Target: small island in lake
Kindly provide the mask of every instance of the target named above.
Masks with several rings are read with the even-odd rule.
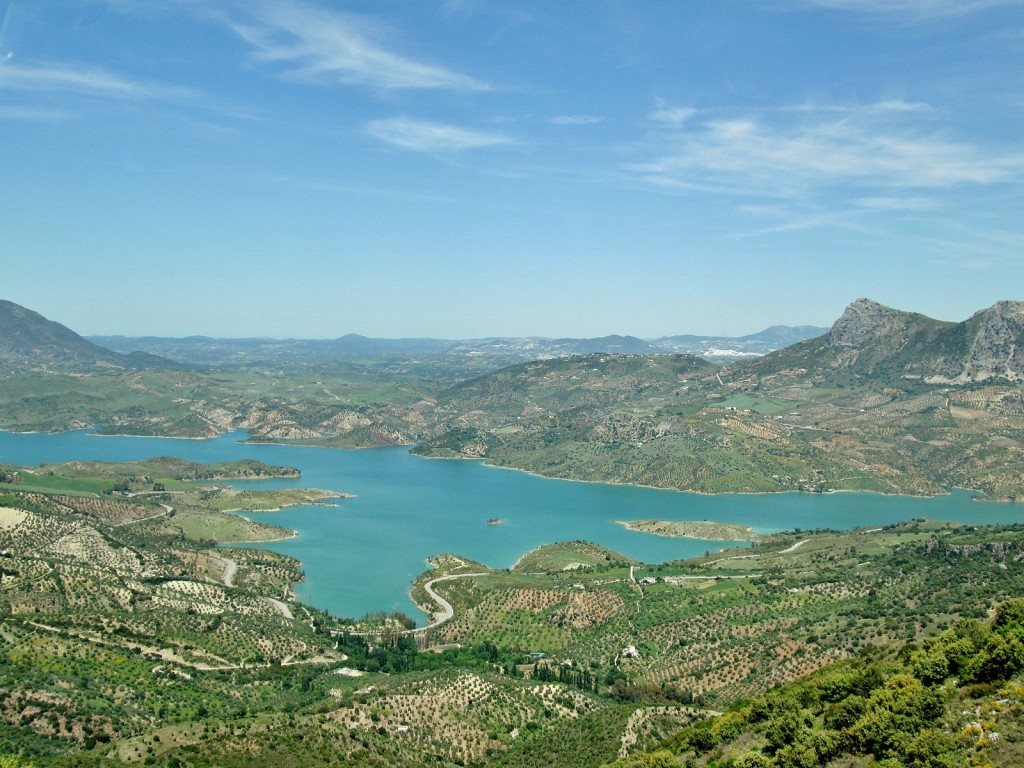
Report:
[[[486,524],[490,526],[496,525],[500,525],[504,523],[504,518],[488,518]]]
[[[751,527],[711,521],[675,521],[653,520],[638,520],[636,521],[613,521],[631,530],[667,537],[683,537],[709,540],[728,541],[758,541],[760,537]]]

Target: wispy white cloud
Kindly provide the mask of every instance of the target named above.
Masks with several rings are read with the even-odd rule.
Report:
[[[681,126],[698,114],[698,110],[688,107],[672,106],[660,101],[656,109],[649,113],[648,118],[655,122],[673,126]]]
[[[511,137],[501,134],[466,129],[447,124],[401,117],[372,121],[366,125],[366,130],[375,138],[402,148],[417,151],[455,151],[515,143]]]
[[[930,212],[940,207],[936,200],[922,196],[882,196],[878,197],[866,197],[854,199],[853,204],[863,209],[879,211]]]
[[[605,116],[593,115],[561,115],[549,118],[549,122],[555,125],[573,126],[592,125],[600,123],[605,120]]]
[[[28,121],[49,122],[68,119],[70,115],[60,110],[10,105],[0,105],[0,120],[11,120]]]
[[[129,79],[100,68],[62,63],[40,63],[23,65],[7,61],[0,65],[0,88],[27,91],[77,93],[103,96],[108,98],[182,101],[190,101],[199,98],[198,92],[189,88],[169,86],[140,80]]]
[[[861,232],[869,232],[870,228],[865,221],[865,213],[863,209],[838,207],[833,209],[817,204],[811,204],[795,206],[785,204],[768,206],[752,205],[742,205],[737,208],[754,219],[770,223],[747,230],[724,235],[728,239],[742,240],[769,234],[777,234],[824,228]]]
[[[798,5],[853,12],[868,15],[892,17],[910,20],[921,20],[960,17],[999,6],[1022,6],[1021,0],[797,0]]]
[[[700,120],[692,119],[678,127],[664,125],[656,116],[647,148],[648,160],[631,164],[628,169],[655,185],[761,196],[797,196],[844,190],[852,198],[894,199],[891,190],[935,190],[1022,180],[1024,173],[1024,154],[1007,154],[943,137],[932,124],[913,119],[925,106],[908,109],[866,105],[862,107],[780,109],[757,113],[743,113]]]
[[[950,231],[922,240],[936,255],[934,263],[938,266],[958,268],[968,270],[980,270],[1011,267],[1018,268],[1024,265],[1024,260],[1021,255],[1024,251],[1024,237],[1021,233],[1002,230],[989,225],[981,227],[955,227]]]
[[[244,17],[224,16],[225,21],[241,36],[258,49],[257,59],[280,66],[285,76],[306,81],[367,86],[386,89],[445,89],[465,91],[490,90],[489,86],[473,77],[396,53],[379,40],[388,34],[366,17],[312,6],[297,2],[258,2],[242,4]]]
[[[920,102],[909,102],[899,99],[890,99],[867,104],[819,104],[808,102],[802,104],[780,107],[779,111],[786,111],[825,114],[850,114],[863,117],[869,115],[882,116],[903,113],[934,113],[934,109],[931,105]]]

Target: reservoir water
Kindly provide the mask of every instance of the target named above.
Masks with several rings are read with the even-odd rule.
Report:
[[[300,468],[302,479],[231,482],[235,487],[313,487],[355,494],[355,498],[337,500],[337,506],[307,506],[247,516],[297,530],[298,538],[262,546],[300,559],[307,579],[295,589],[301,600],[341,616],[358,616],[369,611],[397,609],[422,618],[407,596],[410,581],[426,569],[426,557],[450,551],[498,568],[510,567],[520,555],[542,544],[577,539],[593,541],[650,564],[688,557],[736,543],[664,538],[630,531],[612,521],[641,519],[710,520],[751,526],[758,532],[822,528],[845,529],[923,517],[969,523],[1010,523],[1024,521],[1024,503],[979,503],[965,490],[930,499],[861,493],[722,495],[710,496],[644,488],[555,480],[490,467],[475,461],[419,459],[402,447],[350,451],[334,449],[240,443],[244,432],[207,440],[106,437],[78,431],[59,434],[0,434],[0,463],[26,466],[75,460],[132,461],[168,454],[204,463],[248,458]],[[487,525],[489,518],[502,518],[502,525]]]

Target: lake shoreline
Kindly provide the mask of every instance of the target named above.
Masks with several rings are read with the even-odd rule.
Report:
[[[304,480],[280,479],[238,480],[226,484],[251,488],[305,487],[351,493],[358,498],[338,502],[337,514],[306,504],[268,513],[247,511],[244,516],[279,527],[249,534],[256,540],[237,544],[273,550],[301,562],[306,578],[293,589],[304,603],[348,617],[379,610],[421,614],[408,599],[409,584],[422,570],[423,559],[439,552],[454,552],[500,571],[521,564],[524,555],[549,542],[587,540],[640,562],[661,563],[699,556],[707,549],[729,546],[730,542],[692,538],[671,538],[626,530],[612,520],[707,520],[753,527],[756,533],[827,528],[844,529],[881,526],[916,517],[984,525],[1024,521],[1024,505],[969,505],[970,493],[958,491],[939,497],[904,497],[866,492],[820,493],[707,494],[589,481],[551,482],[555,479],[527,471],[487,472],[480,468],[511,469],[477,461],[422,462],[404,446],[369,451],[335,450],[294,451],[292,445],[238,444],[236,435],[217,441],[147,442],[143,439],[95,441],[80,433],[29,435],[0,434],[0,463],[39,464],[82,459],[123,463],[167,452],[201,463],[254,458],[272,464],[288,464],[301,469]],[[490,518],[504,519],[505,525],[485,526]],[[268,500],[268,506],[280,506],[278,499]],[[243,503],[227,502],[224,506],[243,507]]]
[[[771,491],[705,491],[636,483],[551,476],[537,471],[519,467],[498,465],[486,457],[454,456],[426,456],[410,453],[417,443],[388,444],[364,446],[340,446],[307,442],[294,442],[274,440],[255,440],[247,438],[232,441],[238,445],[275,446],[294,448],[316,448],[332,450],[357,452],[391,448],[404,448],[415,458],[429,460],[451,460],[475,462],[487,467],[518,472],[551,480],[625,487],[641,488],[704,496],[750,496],[783,494],[816,495],[826,495],[848,493],[874,494],[887,497],[916,498],[928,499],[949,496],[956,490],[963,490],[974,494],[973,501],[1000,503],[1024,503],[1017,499],[1001,497],[997,498],[986,497],[980,490],[955,486],[941,492],[926,494],[890,493],[884,491],[846,488],[817,491],[806,491],[795,489]],[[230,430],[210,437],[152,435],[103,434],[96,432],[94,427],[76,428],[59,431],[22,431],[0,430],[13,435],[58,435],[76,432],[84,432],[96,437],[121,437],[143,439],[211,441],[220,439],[233,434],[247,432],[247,430]]]

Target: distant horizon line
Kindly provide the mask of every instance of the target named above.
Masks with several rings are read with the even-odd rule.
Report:
[[[827,331],[832,327],[809,324],[794,325],[774,324],[754,332],[735,335],[722,333],[679,333],[656,336],[642,336],[616,333],[592,336],[552,336],[536,334],[516,335],[511,334],[456,337],[432,336],[371,336],[351,331],[338,336],[217,336],[206,334],[171,335],[112,333],[79,333],[85,339],[146,339],[169,340],[259,341],[336,341],[349,338],[373,341],[423,341],[446,342],[475,342],[497,340],[587,341],[613,339],[632,340],[650,342],[681,338],[719,339],[736,339],[757,336],[775,329],[797,330],[810,329]]]

